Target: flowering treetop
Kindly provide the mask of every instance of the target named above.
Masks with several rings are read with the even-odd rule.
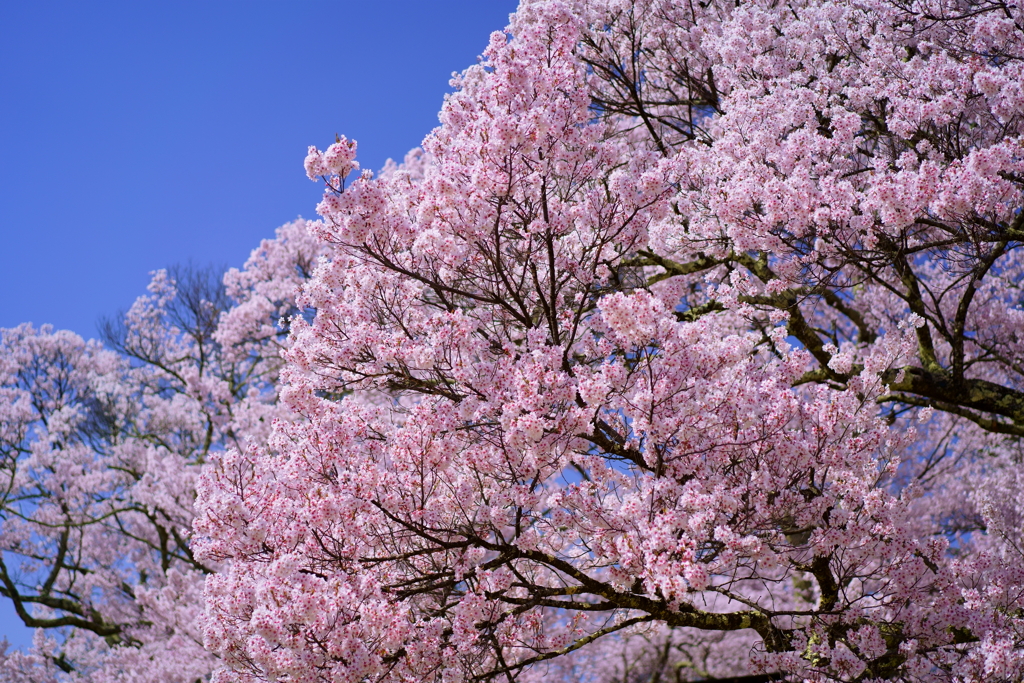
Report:
[[[726,671],[713,643],[752,648],[751,667],[810,680],[1016,680],[1024,671],[1019,496],[1006,495],[1020,480],[1019,438],[1024,432],[1022,358],[1022,20],[1016,6],[959,2],[678,3],[655,0],[524,1],[506,32],[493,34],[482,62],[461,75],[422,151],[377,177],[358,171],[355,143],[343,138],[306,158],[306,173],[327,183],[314,233],[329,249],[299,299],[316,317],[293,320],[282,396],[306,421],[280,422],[262,447],[227,453],[201,482],[197,556],[225,568],[207,580],[206,645],[226,662],[219,681],[306,681],[615,680],[667,670],[704,647],[697,678]]]

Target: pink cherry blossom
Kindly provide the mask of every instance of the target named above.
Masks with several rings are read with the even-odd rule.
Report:
[[[528,0],[489,44],[482,61],[459,76],[421,155],[347,184],[351,144],[307,163],[327,184],[314,233],[327,251],[298,301],[316,316],[293,321],[280,392],[302,421],[278,422],[267,440],[217,457],[200,484],[196,553],[226,568],[207,579],[206,646],[224,661],[217,681],[637,680],[685,670],[688,679],[767,670],[802,680],[1016,680],[1023,672],[1019,533],[1019,445],[1024,417],[1020,356],[1022,148],[1015,99],[1021,84],[1021,16],[1009,6],[825,2],[690,5],[649,0]]]
[[[110,335],[111,349],[48,328],[3,330],[0,358],[3,595],[21,600],[27,623],[65,629],[40,632],[30,652],[2,654],[1,681],[489,681],[704,680],[770,672],[794,681],[1017,681],[1024,677],[1024,289],[1023,17],[1018,6],[933,0],[803,0],[793,3],[681,3],[662,0],[524,0],[505,31],[492,34],[481,61],[454,78],[436,129],[404,160],[375,175],[359,168],[355,142],[339,136],[325,151],[309,148],[306,175],[326,185],[317,220],[286,224],[223,282],[163,271]]]

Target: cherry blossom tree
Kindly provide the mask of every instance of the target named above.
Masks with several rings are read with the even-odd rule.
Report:
[[[203,608],[203,580],[217,565],[196,560],[190,545],[196,477],[211,454],[228,447],[244,449],[251,439],[266,439],[271,421],[281,415],[275,385],[299,284],[311,271],[319,248],[301,220],[279,228],[276,239],[265,241],[242,269],[222,274],[211,269],[180,268],[156,272],[146,294],[121,318],[103,324],[106,347],[68,332],[23,325],[0,333],[0,591],[27,626],[39,628],[31,651],[0,654],[0,681],[119,681],[190,682],[208,679],[217,659],[204,651],[197,619]]]
[[[278,421],[269,439],[216,455],[200,481],[195,557],[222,570],[206,579],[205,643],[225,664],[216,681],[688,680],[764,672],[810,681],[1016,681],[1024,674],[1024,592],[1020,437],[1024,434],[1022,240],[1024,18],[1016,5],[962,0],[696,3],[655,0],[524,0],[506,32],[493,34],[482,61],[459,76],[424,149],[377,177],[358,171],[355,143],[343,138],[306,158],[307,174],[327,184],[314,231],[328,250],[298,302],[316,316],[294,318],[280,392],[302,421]]]

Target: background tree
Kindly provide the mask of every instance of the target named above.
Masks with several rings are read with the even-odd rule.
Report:
[[[208,678],[216,660],[204,651],[196,619],[203,609],[203,579],[216,565],[197,561],[190,547],[196,476],[211,454],[228,447],[244,449],[251,439],[266,439],[271,421],[284,414],[277,406],[276,380],[298,283],[309,273],[317,248],[302,220],[279,228],[276,240],[266,240],[240,271],[182,268],[156,272],[146,294],[122,317],[102,324],[105,347],[67,332],[25,325],[0,332],[0,443],[2,486],[0,501],[0,595],[12,600],[25,625],[57,632],[39,631],[32,652],[2,655],[1,681],[193,681]]]
[[[527,0],[506,32],[493,34],[483,62],[462,74],[421,154],[375,179],[365,172],[350,184],[356,144],[344,139],[305,160],[308,174],[328,184],[315,232],[330,248],[299,300],[317,316],[295,323],[281,395],[308,422],[279,424],[264,448],[218,456],[200,484],[199,557],[225,569],[207,579],[206,643],[226,664],[217,681],[545,680],[568,673],[580,680],[664,680],[730,672],[684,666],[721,642],[753,648],[745,666],[806,680],[1014,681],[1024,674],[1020,521],[1021,351],[1022,20],[1019,8],[997,2],[826,2],[686,4],[656,0]],[[637,641],[669,650],[662,658]]]

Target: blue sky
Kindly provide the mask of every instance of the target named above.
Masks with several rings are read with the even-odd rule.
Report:
[[[349,1],[187,0],[180,2],[63,2],[10,0],[0,3],[0,328],[24,322],[49,323],[92,338],[98,318],[128,307],[144,289],[152,270],[176,263],[240,265],[262,238],[272,236],[275,227],[298,216],[313,217],[321,190],[305,177],[302,164],[308,144],[326,147],[338,132],[358,141],[361,166],[378,170],[389,157],[400,159],[434,127],[451,74],[475,62],[491,31],[503,29],[516,3],[510,0],[393,0],[373,4]],[[0,633],[19,646],[30,640],[5,599],[0,598]]]

